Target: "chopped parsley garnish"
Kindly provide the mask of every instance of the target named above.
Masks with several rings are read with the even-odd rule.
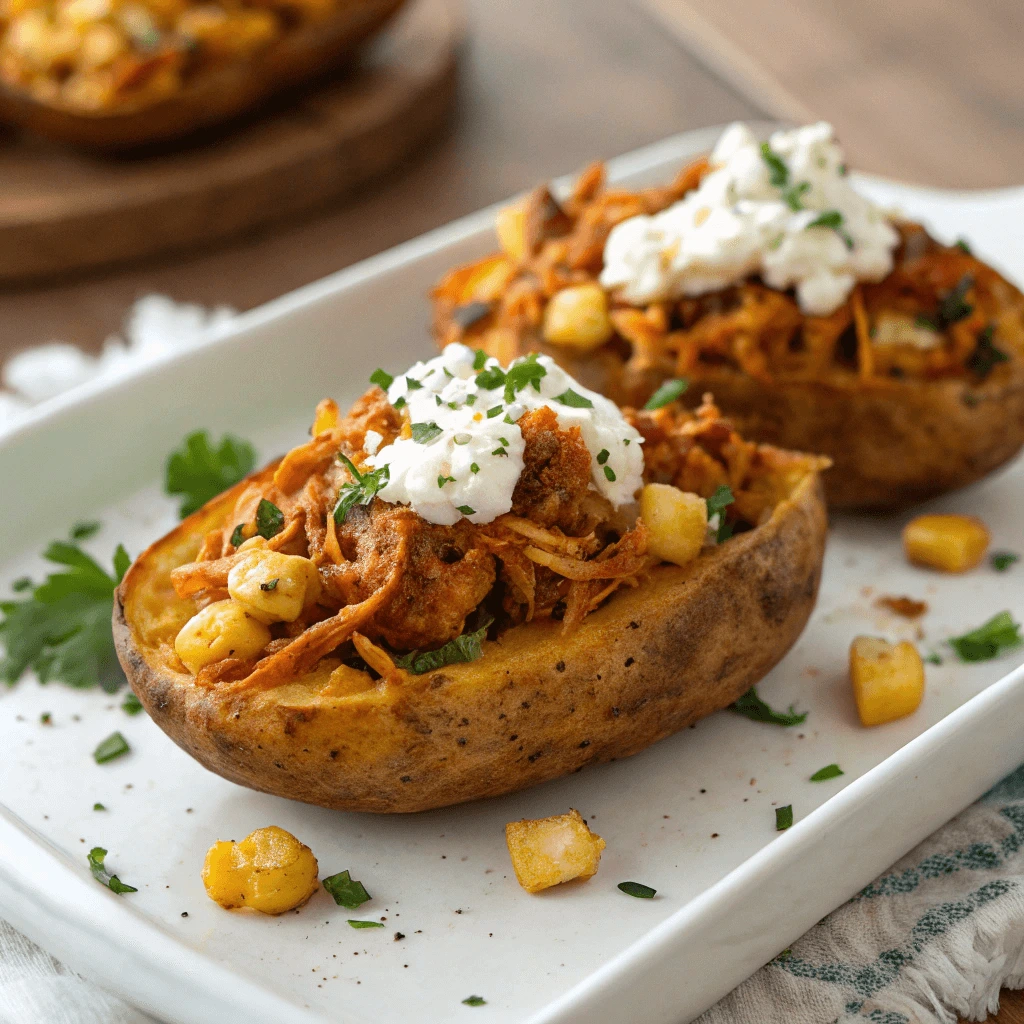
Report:
[[[439,394],[435,394],[435,403],[439,408],[443,404],[442,400]]]
[[[597,461],[599,465],[603,465],[607,462],[610,455],[607,449],[602,449],[596,457],[596,461]]]
[[[284,514],[275,504],[266,499],[261,499],[257,507],[255,520],[257,534],[269,540],[282,530],[284,522]]]
[[[807,713],[797,713],[791,704],[787,712],[775,711],[760,698],[756,691],[756,686],[752,688],[738,700],[730,706],[731,710],[753,721],[787,727],[803,723],[807,717]]]
[[[968,255],[973,255],[972,251],[968,243],[965,239],[961,238],[954,243],[954,247],[958,249],[962,252]]]
[[[108,809],[102,803],[96,802],[93,806],[93,811],[105,811]]]
[[[807,228],[821,227],[833,230],[841,237],[845,245],[851,250],[854,246],[854,241],[847,231],[843,228],[844,220],[843,214],[837,210],[830,210],[821,213],[807,225]]]
[[[266,592],[271,592],[276,590],[280,578],[274,578],[265,582],[264,582],[259,585],[261,591]]]
[[[470,516],[475,514],[475,510],[471,506],[465,505],[460,505],[462,506],[457,506],[457,510],[465,516]]]
[[[94,760],[99,764],[107,763],[120,757],[130,752],[129,744],[119,731],[115,731],[98,745],[93,753]]]
[[[48,725],[52,724],[52,714],[49,712],[45,712],[40,715],[40,723],[44,725]]]
[[[462,1001],[462,1005],[473,1006],[473,1007],[478,1006],[486,1005],[486,1000],[482,997],[478,995],[471,995]]]
[[[975,662],[993,659],[1006,650],[1024,643],[1019,624],[1014,621],[1009,611],[1003,611],[994,616],[978,628],[957,637],[950,638],[949,642],[962,661]]]
[[[615,482],[616,478],[616,475],[613,469],[609,466],[605,465],[603,468],[604,475],[609,482]]]
[[[676,400],[687,390],[689,384],[688,380],[681,378],[666,380],[652,395],[644,405],[644,410],[651,411],[659,409]]]
[[[501,445],[506,447],[509,445],[509,441],[505,438],[503,437],[499,437],[498,439]]]
[[[532,353],[523,360],[511,366],[506,375],[504,397],[506,403],[511,403],[519,392],[531,385],[536,392],[541,392],[540,381],[547,373],[546,368],[539,363],[537,353]]]
[[[481,349],[477,349],[474,354],[473,367],[474,370],[478,371],[483,369],[486,363],[488,357],[485,351]]]
[[[126,714],[130,716],[135,716],[144,710],[142,703],[134,692],[129,690],[121,705],[121,710]]]
[[[105,858],[107,850],[100,847],[94,847],[89,852],[87,857],[92,876],[116,894],[138,892],[136,888],[121,882],[117,875],[110,875],[105,868]]]
[[[947,327],[969,316],[973,311],[973,306],[965,301],[966,294],[973,287],[974,281],[972,275],[965,275],[940,301],[938,309],[938,318],[941,325]]]
[[[579,394],[569,387],[561,394],[555,397],[555,400],[567,406],[577,408],[593,408],[593,402],[589,399]]]
[[[829,780],[844,775],[843,771],[838,765],[833,763],[820,769],[811,776],[809,781],[816,782]]]
[[[371,383],[376,385],[386,392],[391,386],[394,381],[394,377],[379,367],[371,374],[369,379]]]
[[[20,593],[33,588],[33,584],[31,578],[27,577],[21,577],[12,582],[11,587],[12,591],[16,593]]]
[[[762,142],[760,149],[761,155],[768,168],[770,185],[781,188],[786,185],[789,179],[789,169],[785,163],[771,148],[769,142]]]
[[[324,878],[322,883],[324,887],[333,898],[336,904],[347,909],[355,909],[372,898],[361,882],[351,879],[349,870],[338,873]]]
[[[489,408],[486,414],[487,418],[494,418],[499,415],[500,415],[503,410],[503,406],[499,405]]]
[[[385,465],[375,470],[360,473],[348,457],[339,452],[337,457],[346,467],[353,478],[353,482],[343,485],[339,490],[338,500],[333,513],[336,525],[344,524],[349,511],[356,505],[368,505],[379,491],[390,481],[390,467]]]
[[[20,600],[0,601],[0,636],[5,651],[0,659],[0,679],[13,686],[29,667],[42,683],[59,680],[71,686],[82,688],[100,685],[109,692],[117,691],[124,680],[115,652],[111,628],[114,591],[132,562],[122,545],[118,545],[113,561],[114,574],[110,575],[77,545],[66,541],[55,541],[46,548],[44,558],[68,570],[51,574],[37,587],[31,581],[19,590],[32,592]]]
[[[491,452],[492,456],[507,456],[507,452],[505,448],[499,447]]]
[[[923,660],[927,663],[935,665],[943,665],[943,660],[939,654],[935,652],[931,652]]]
[[[424,385],[418,380],[409,376],[405,377],[407,389],[409,391],[421,389]]]
[[[514,425],[515,421],[511,418],[510,414],[506,413],[503,421],[510,425]]]
[[[231,535],[230,542],[236,548],[240,547],[245,540],[245,524],[237,524]]]
[[[716,538],[717,543],[723,543],[731,537],[733,532],[733,525],[726,522],[724,513],[726,508],[734,502],[734,496],[730,488],[726,485],[720,485],[710,498],[706,499],[707,512],[709,519],[714,515],[719,514],[719,523]]]
[[[417,675],[432,671],[451,664],[472,662],[482,656],[482,643],[493,620],[489,617],[475,632],[464,633],[435,650],[423,652],[414,651],[393,658],[395,665]]]
[[[477,398],[477,394],[471,393],[465,396],[465,403],[467,406],[471,406],[475,405]]]
[[[1020,555],[1012,552],[1003,552],[993,552],[990,557],[990,562],[993,568],[999,572],[1004,572],[1012,565],[1020,560]]]
[[[358,920],[348,919],[347,923],[354,929],[382,928],[386,927],[383,923],[374,921],[364,920]]]
[[[803,210],[802,195],[811,188],[810,183],[805,181],[782,189],[782,198],[789,208],[795,212]]]
[[[967,366],[979,379],[985,379],[998,364],[1009,360],[1009,356],[993,344],[994,325],[988,325],[978,336],[976,348],[967,362]]]
[[[498,366],[484,368],[475,378],[475,382],[478,387],[485,390],[495,390],[503,386],[506,381],[506,373]]]
[[[783,831],[791,827],[793,823],[793,812],[792,805],[785,805],[787,806],[775,808],[776,831]]]
[[[87,539],[95,535],[101,529],[101,524],[97,521],[83,521],[75,524],[70,531],[70,537],[74,540],[78,541]]]
[[[470,465],[470,471],[474,474],[479,473],[480,469],[479,465],[475,462]]]
[[[256,452],[251,444],[229,434],[223,436],[215,448],[206,429],[188,434],[181,447],[168,456],[165,472],[165,490],[170,495],[182,495],[178,516],[183,518],[198,510],[210,500],[245,478],[255,466]]]
[[[450,476],[439,475],[437,479],[437,484],[439,489],[444,487],[448,482],[455,482],[455,477]]]
[[[411,431],[413,441],[420,444],[427,444],[439,437],[443,432],[442,428],[434,421],[418,423],[411,423]]]
[[[407,404],[404,396],[400,396],[393,402],[393,409],[399,410]]]
[[[657,890],[644,884],[633,881],[626,881],[618,884],[617,888],[631,897],[649,899],[654,897]]]

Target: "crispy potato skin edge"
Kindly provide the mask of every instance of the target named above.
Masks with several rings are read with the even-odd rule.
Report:
[[[639,589],[621,591],[568,638],[561,635],[559,623],[537,622],[508,631],[499,641],[486,643],[483,658],[327,702],[310,689],[308,700],[281,702],[274,693],[226,698],[200,687],[168,656],[169,644],[143,646],[137,639],[135,598],[156,582],[153,563],[172,546],[222,521],[238,488],[211,502],[142,554],[121,583],[114,605],[113,630],[119,657],[133,688],[154,721],[180,746],[206,767],[234,782],[258,790],[335,809],[391,813],[414,812],[512,792],[595,764],[626,757],[732,703],[770,670],[795,642],[815,606],[828,523],[818,474],[808,474],[762,526],[734,538],[685,568],[661,565]]]

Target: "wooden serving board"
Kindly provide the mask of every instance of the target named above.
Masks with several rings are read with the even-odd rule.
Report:
[[[158,154],[105,157],[76,152],[41,140],[11,133],[0,138],[0,284],[21,283],[214,243],[268,224],[301,215],[370,180],[408,157],[442,125],[453,101],[457,55],[464,31],[460,0],[413,0],[348,69],[296,96],[280,100],[262,116],[214,136]]]

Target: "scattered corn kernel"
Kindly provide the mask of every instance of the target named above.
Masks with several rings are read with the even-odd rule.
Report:
[[[706,538],[708,521],[706,500],[698,495],[683,491],[671,485],[653,483],[645,485],[641,493],[640,504],[641,517],[648,530],[648,550],[658,558],[681,566],[689,563],[699,554]]]
[[[947,572],[956,573],[964,572],[977,566],[983,559],[990,542],[990,534],[984,523],[975,517],[960,515],[921,515],[910,521],[903,530],[903,543],[906,556],[910,562]]]
[[[552,344],[588,351],[601,345],[611,337],[613,328],[608,312],[607,296],[597,283],[589,283],[562,289],[553,295],[545,308],[543,326],[543,337]]]
[[[526,891],[534,893],[558,884],[575,879],[586,880],[593,876],[598,869],[601,853],[606,845],[603,839],[591,831],[578,811],[574,809],[565,814],[540,819],[511,822],[506,825],[506,839],[513,867],[519,883]]]
[[[233,567],[228,576],[228,592],[250,615],[264,623],[295,621],[310,598],[314,599],[319,592],[319,577],[316,567],[310,559],[268,550],[255,549]]]
[[[210,898],[226,909],[247,907],[265,914],[278,915],[304,904],[318,888],[318,863],[311,850],[287,831],[275,825],[256,830],[240,842],[218,841],[207,852],[202,871],[203,882]]]
[[[907,716],[917,709],[923,697],[925,678],[923,661],[914,645],[905,641],[894,645],[880,638],[858,636],[852,643],[850,649],[850,677],[858,712],[862,725],[871,727]]]
[[[207,665],[231,657],[243,659],[255,657],[271,640],[268,627],[250,615],[240,603],[229,599],[211,603],[196,614],[182,628],[175,639],[175,649],[180,659],[194,675]]]
[[[527,254],[526,249],[525,227],[526,215],[525,207],[521,205],[514,205],[501,209],[496,216],[496,231],[502,250],[515,262],[521,262]]]

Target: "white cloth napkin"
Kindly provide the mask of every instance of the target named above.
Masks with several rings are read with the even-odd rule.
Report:
[[[954,1024],[959,1017],[980,1020],[996,1009],[1001,987],[1024,988],[1024,765],[982,799],[944,827],[698,1019],[698,1024]],[[228,308],[211,311],[151,295],[135,304],[126,322],[125,339],[109,338],[103,356],[91,358],[60,342],[27,351],[7,363],[1,379],[9,391],[0,391],[0,434],[18,422],[28,407],[99,375],[123,375],[173,349],[192,345],[208,331],[224,328],[234,314]],[[73,973],[0,920],[0,1024],[152,1024],[152,1019]]]

